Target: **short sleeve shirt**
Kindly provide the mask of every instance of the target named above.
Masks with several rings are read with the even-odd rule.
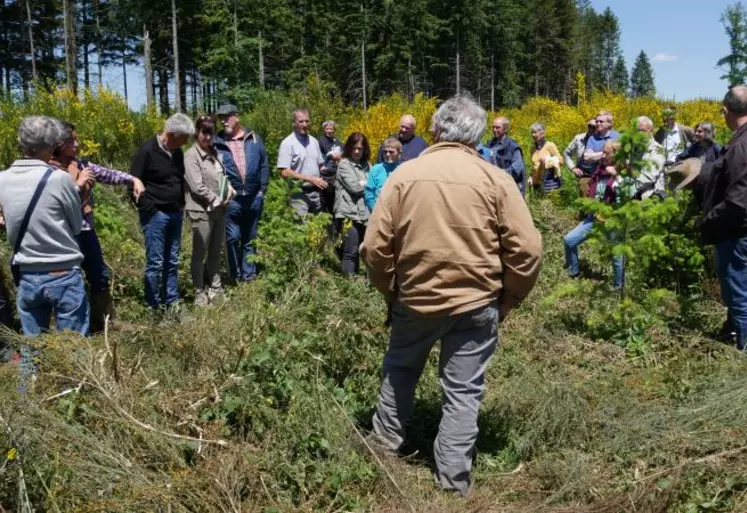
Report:
[[[320,177],[320,170],[319,166],[324,163],[324,157],[322,153],[317,139],[309,136],[300,136],[294,132],[287,137],[282,141],[279,149],[277,167],[279,169],[290,169],[304,176],[315,177]]]

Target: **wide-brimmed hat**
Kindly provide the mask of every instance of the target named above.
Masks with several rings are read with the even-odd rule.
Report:
[[[666,172],[670,180],[670,184],[674,186],[675,191],[681,190],[694,182],[700,174],[702,166],[702,161],[698,158],[689,158],[676,163],[669,167]]]
[[[238,109],[237,109],[236,105],[230,104],[224,104],[219,107],[219,108],[216,114],[219,116],[230,116],[230,115],[238,113]]]

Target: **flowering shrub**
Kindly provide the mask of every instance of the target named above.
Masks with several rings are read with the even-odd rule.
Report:
[[[126,165],[142,140],[154,134],[162,127],[163,118],[152,112],[139,114],[131,112],[122,97],[105,89],[95,93],[85,89],[79,97],[64,88],[49,92],[39,88],[24,102],[12,100],[0,100],[0,117],[4,121],[0,126],[0,167],[7,167],[19,154],[16,141],[18,125],[25,116],[36,114],[48,115],[75,124],[78,131],[81,155],[96,161]]]

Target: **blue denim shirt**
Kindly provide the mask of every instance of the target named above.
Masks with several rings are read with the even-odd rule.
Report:
[[[616,141],[620,138],[620,134],[614,130],[610,130],[606,136],[600,136],[595,133],[587,141],[584,152],[590,152],[597,153],[602,152],[605,144],[609,141]],[[599,162],[588,162],[584,161],[583,156],[577,166],[583,171],[585,176],[590,176],[596,168]]]
[[[214,140],[214,145],[221,161],[225,166],[229,182],[239,196],[256,194],[258,192],[266,193],[269,181],[269,167],[266,149],[262,140],[256,133],[250,131],[244,140],[246,167],[245,178],[243,182],[230,150],[223,137],[224,133],[220,132]]]

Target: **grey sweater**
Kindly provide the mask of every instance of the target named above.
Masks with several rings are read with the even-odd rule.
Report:
[[[55,170],[50,177],[34,211],[31,216],[28,228],[13,263],[18,264],[22,272],[43,272],[68,269],[81,264],[83,257],[75,237],[80,233],[82,226],[81,201],[70,176],[63,171]],[[24,216],[36,188],[49,166],[40,160],[28,159],[21,159],[14,162],[10,168],[0,174],[0,206],[5,217],[9,242],[13,249]]]

